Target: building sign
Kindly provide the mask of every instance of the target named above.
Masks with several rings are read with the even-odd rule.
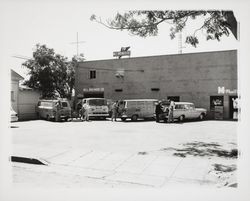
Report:
[[[83,92],[103,92],[104,90],[104,88],[83,88]]]
[[[237,89],[232,90],[228,89],[227,89],[223,86],[221,87],[220,85],[218,88],[218,94],[237,94]]]
[[[130,56],[131,52],[132,51],[125,51],[127,52],[123,51],[125,52],[113,52],[113,56],[116,57],[129,56]]]
[[[131,47],[123,47],[122,46],[121,51],[117,51],[113,52],[113,57],[118,57],[119,59],[123,56],[130,56],[131,55],[131,51],[129,51],[127,50]]]

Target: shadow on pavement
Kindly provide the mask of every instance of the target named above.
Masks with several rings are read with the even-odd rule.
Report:
[[[210,143],[200,142],[194,141],[196,142],[181,144],[185,147],[181,149],[179,148],[171,148],[173,147],[165,148],[161,149],[161,151],[174,151],[173,156],[185,157],[189,155],[194,156],[212,156],[230,158],[237,158],[238,156],[238,150],[236,149],[226,150],[219,148],[222,146],[216,143]]]

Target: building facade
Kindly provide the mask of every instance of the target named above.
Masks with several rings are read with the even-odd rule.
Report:
[[[40,92],[36,90],[34,90],[28,87],[24,86],[19,86],[19,91],[18,110],[18,114],[19,120],[26,120],[37,119],[38,117],[36,108],[40,97]]]
[[[76,70],[76,96],[79,100],[84,97],[103,97],[114,100],[123,99],[146,98],[169,99],[177,101],[182,101],[193,102],[198,107],[207,108],[209,117],[217,119],[233,119],[237,111],[237,89],[237,50],[229,50],[223,51],[169,55],[129,58],[106,60],[90,61],[80,62]]]

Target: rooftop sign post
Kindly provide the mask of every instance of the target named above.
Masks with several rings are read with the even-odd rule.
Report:
[[[131,47],[123,47],[122,46],[121,51],[117,51],[113,52],[113,57],[118,57],[119,59],[123,56],[130,56],[131,55],[131,51],[129,51],[127,50]]]

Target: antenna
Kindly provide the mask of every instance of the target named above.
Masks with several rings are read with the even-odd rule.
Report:
[[[76,55],[78,58],[79,54],[79,44],[81,43],[85,43],[85,41],[79,41],[78,38],[78,33],[77,31],[76,42],[72,42],[71,44],[76,44],[76,51],[77,53]]]
[[[182,46],[182,31],[179,32],[178,41],[178,53],[181,54],[182,54],[182,49],[186,47],[184,46]]]
[[[12,55],[12,57],[20,59],[28,60],[32,60],[32,58],[26,56],[18,55]]]

